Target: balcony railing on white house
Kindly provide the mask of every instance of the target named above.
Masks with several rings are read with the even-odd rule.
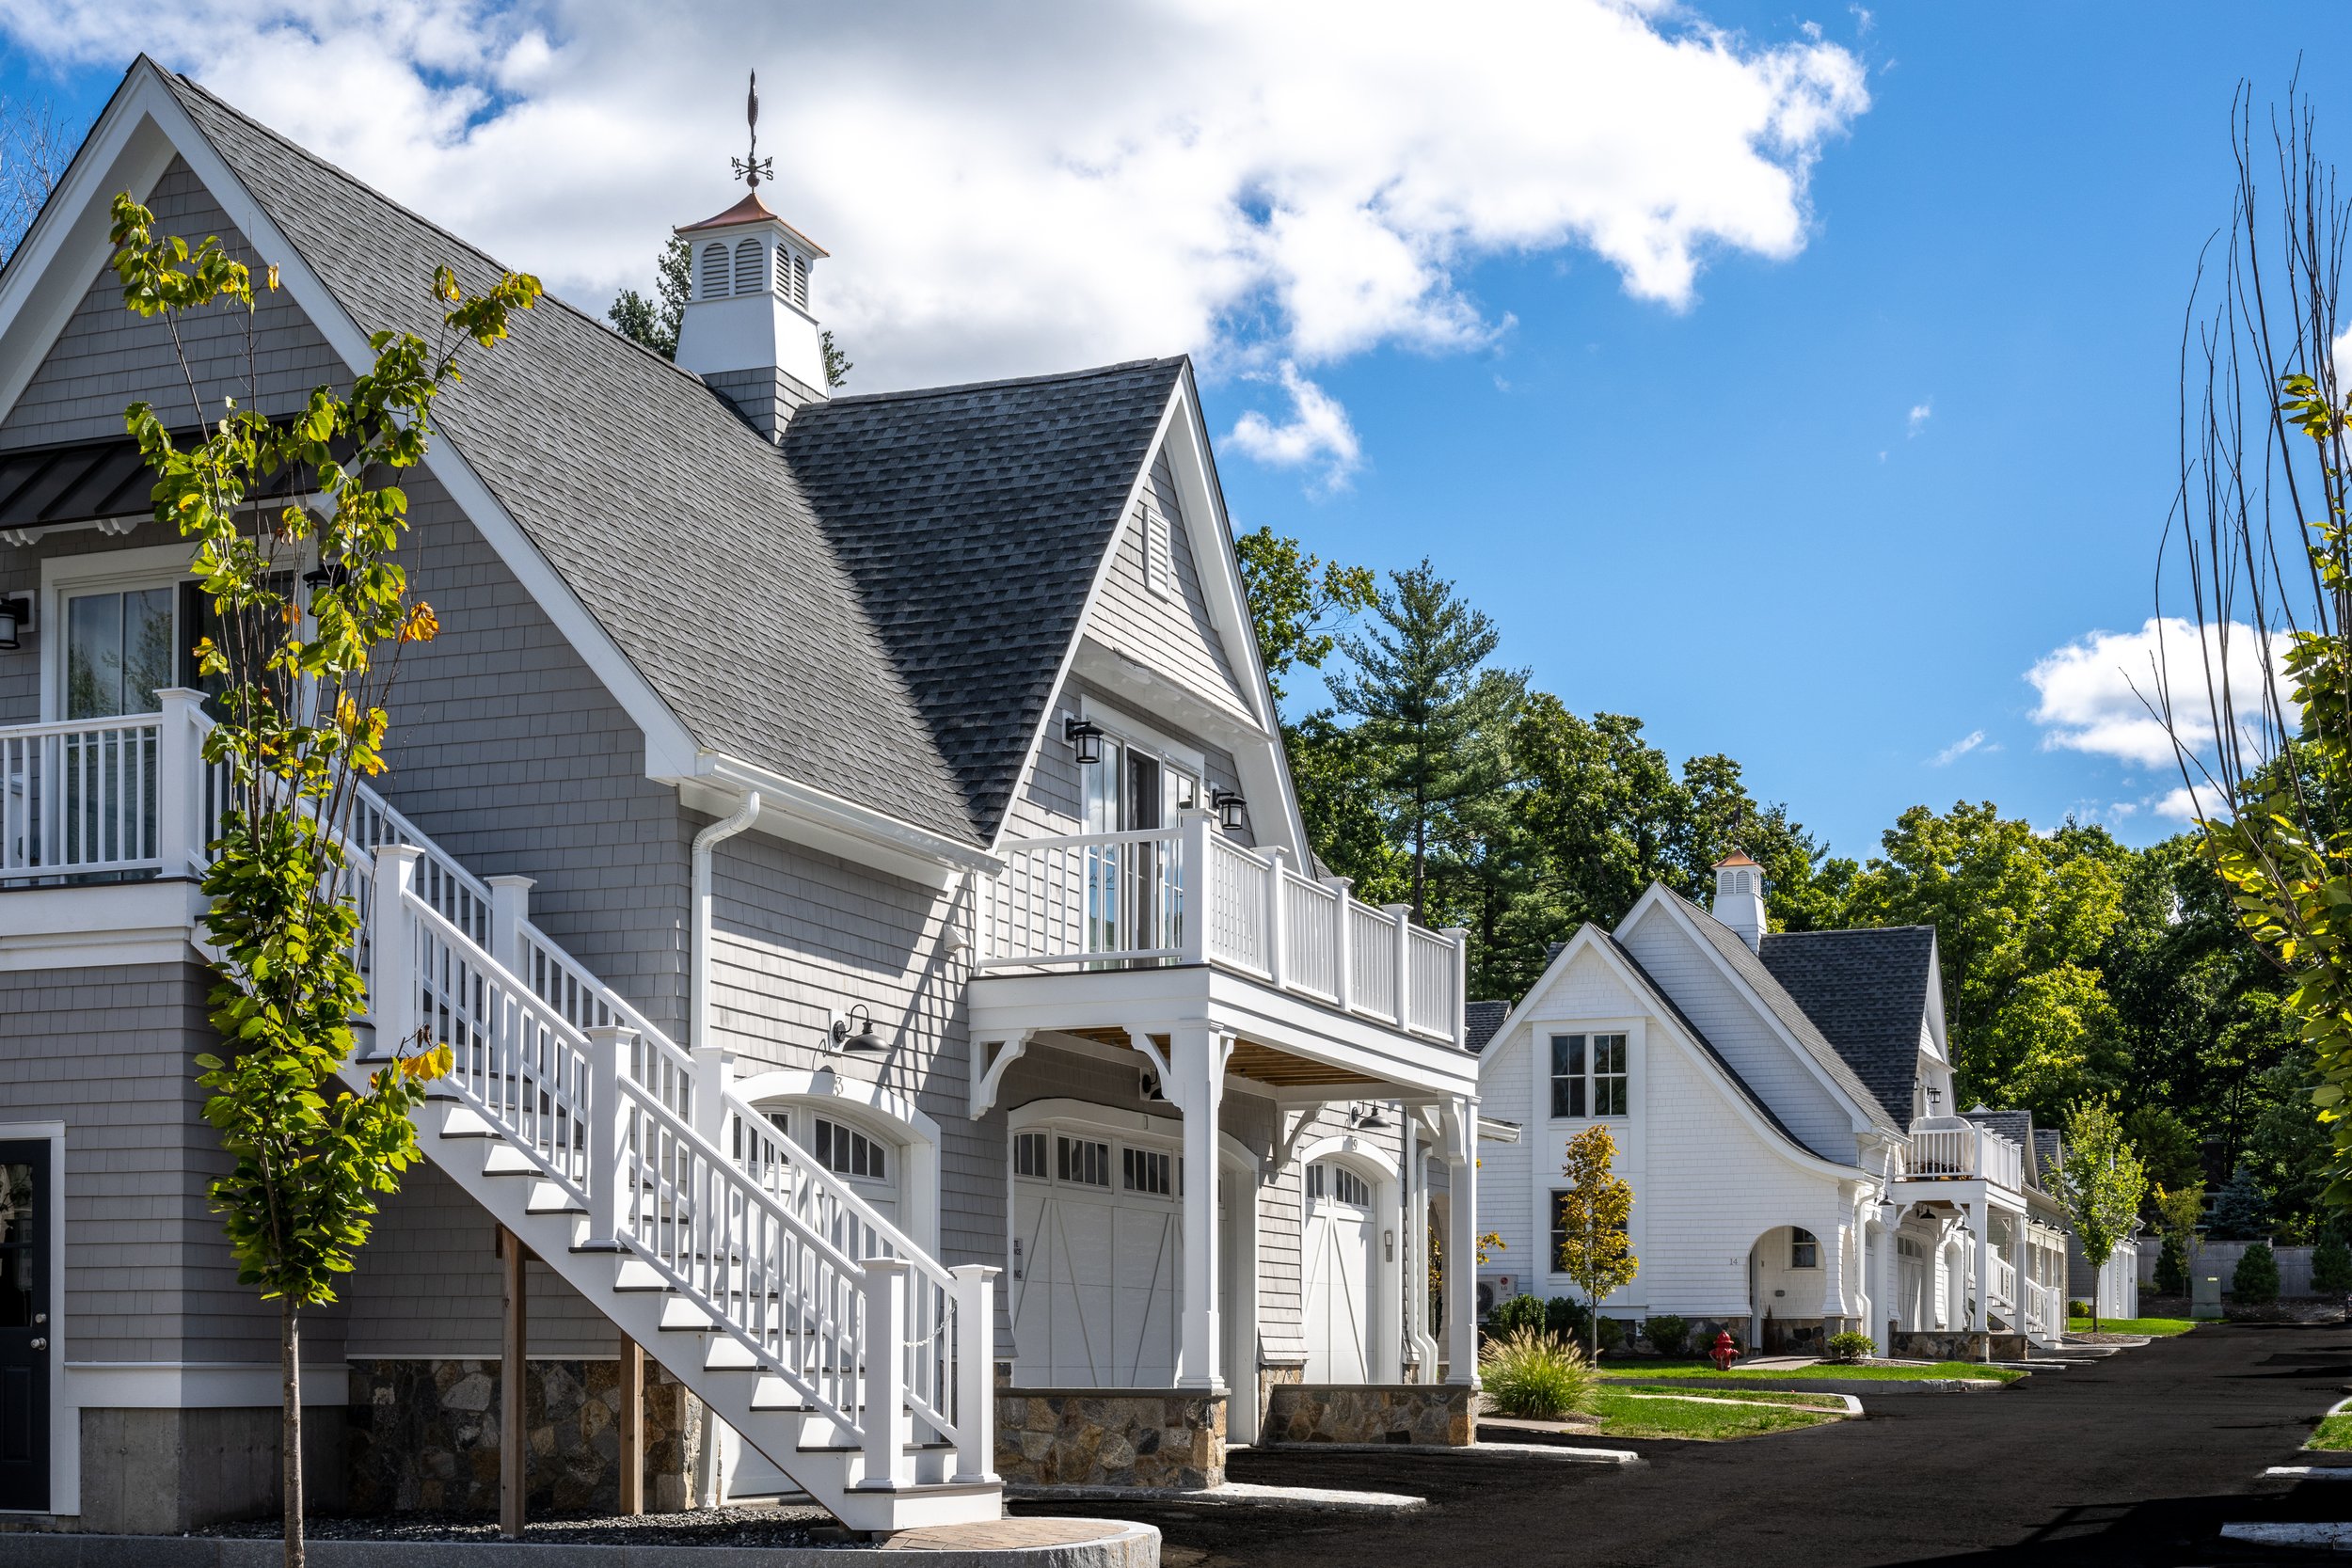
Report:
[[[1255,851],[1226,838],[1207,813],[1187,812],[1175,828],[1017,840],[1005,847],[1006,869],[988,882],[979,911],[981,970],[1089,970],[1165,964],[1208,964],[1243,974],[1279,989],[1434,1040],[1463,1043],[1464,932],[1429,930],[1412,923],[1406,906],[1369,907],[1353,899],[1347,879],[1318,879],[1295,869],[1279,850]]]
[[[1915,1119],[1910,1128],[1902,1175],[1905,1180],[1984,1180],[2014,1192],[2023,1187],[2023,1157],[2017,1143],[1958,1117]]]

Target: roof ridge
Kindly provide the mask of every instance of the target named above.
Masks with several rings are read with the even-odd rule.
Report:
[[[937,386],[850,394],[826,399],[826,407],[948,396],[982,390],[1074,381],[1184,363],[1186,355],[1139,358],[1070,371],[1043,372]]]

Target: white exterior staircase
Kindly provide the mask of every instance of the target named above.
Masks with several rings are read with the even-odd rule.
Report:
[[[1001,1517],[1001,1485],[993,1471],[993,1268],[945,1268],[661,1033],[523,917],[523,879],[477,879],[371,791],[360,789],[343,836],[348,877],[363,915],[359,959],[370,979],[372,1039],[342,1071],[354,1085],[419,1034],[451,1047],[454,1065],[416,1116],[423,1155],[803,1490],[851,1529],[881,1533]],[[183,875],[202,869],[228,791],[223,770],[201,761],[201,694],[170,689],[155,713],[0,733],[0,881],[40,883],[97,873]]]

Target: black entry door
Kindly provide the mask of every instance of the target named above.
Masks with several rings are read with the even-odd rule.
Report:
[[[50,1165],[52,1146],[46,1141],[0,1141],[0,1510],[48,1511],[49,1496],[52,1282],[50,1261],[55,1219]]]

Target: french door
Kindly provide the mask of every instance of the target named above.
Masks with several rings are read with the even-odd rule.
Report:
[[[52,1144],[44,1140],[0,1141],[0,1511],[46,1512],[50,1506],[50,1349],[53,1282],[50,1270],[51,1228],[56,1218],[51,1190]]]
[[[1168,846],[1156,842],[1104,846],[1089,861],[1089,952],[1109,953],[1178,947],[1183,943],[1183,876]],[[1200,800],[1199,782],[1188,773],[1140,749],[1107,736],[1101,743],[1101,761],[1084,769],[1086,830],[1089,833],[1145,832],[1173,826],[1178,811]]]

